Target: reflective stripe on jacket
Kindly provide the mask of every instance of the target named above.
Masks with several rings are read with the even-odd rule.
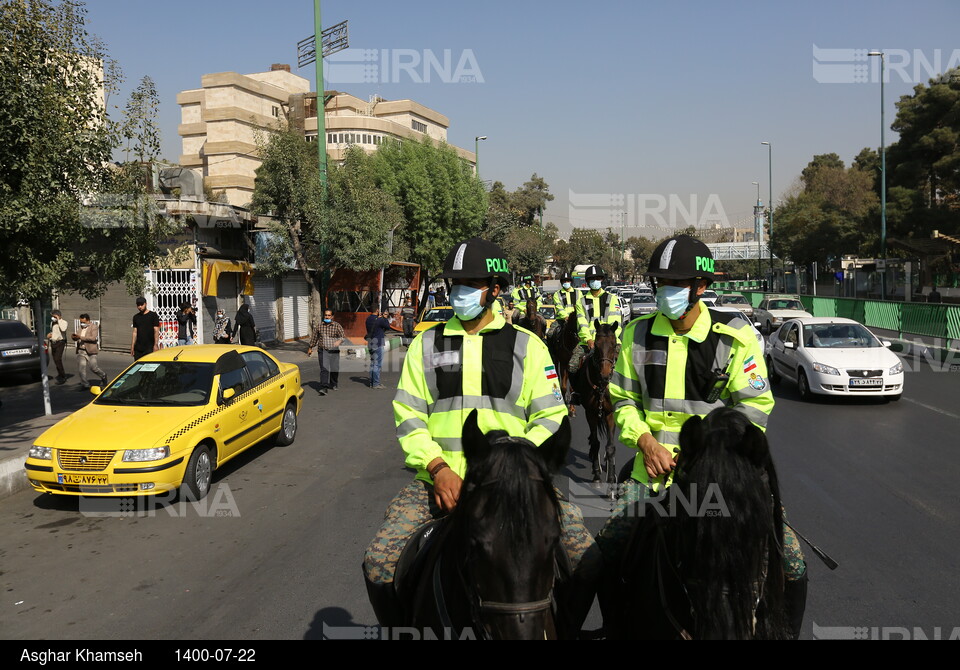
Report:
[[[478,425],[482,431],[503,430],[514,437],[525,437],[538,446],[557,431],[567,411],[559,387],[558,378],[546,345],[531,332],[505,322],[498,313],[494,320],[478,334],[466,334],[457,316],[426,330],[410,344],[393,404],[398,438],[406,456],[406,465],[418,470],[417,479],[431,482],[426,466],[440,456],[463,478],[466,468],[461,442],[463,424],[470,411],[478,409]]]
[[[620,439],[627,446],[635,449],[640,435],[649,432],[669,450],[679,449],[679,433],[684,422],[692,416],[704,416],[717,406],[730,406],[744,413],[756,425],[764,430],[774,403],[762,350],[750,325],[738,315],[710,310],[701,302],[701,313],[691,330],[683,335],[676,334],[667,318],[658,312],[633,320],[624,331],[621,350],[609,388],[617,424],[621,427]],[[729,374],[730,378],[717,401],[709,404],[705,399],[717,368]],[[632,473],[632,478],[642,483],[649,483],[642,456],[638,454]]]
[[[555,292],[553,298],[553,302],[555,309],[556,319],[561,320],[566,319],[570,313],[575,311],[578,303],[582,302],[582,292],[575,288],[567,290],[561,289]]]
[[[576,306],[578,317],[579,332],[581,345],[595,338],[594,320],[599,319],[601,323],[611,324],[616,323],[622,325],[622,315],[617,296],[600,289],[597,296],[593,296],[591,291],[586,292]]]

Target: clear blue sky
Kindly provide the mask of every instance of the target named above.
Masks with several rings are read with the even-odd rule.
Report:
[[[815,153],[837,152],[848,165],[862,147],[880,147],[879,60],[851,51],[813,52],[817,49],[885,50],[890,77],[885,90],[888,144],[894,141],[895,100],[949,65],[960,65],[960,4],[954,0],[919,0],[915,2],[816,0],[799,3],[760,1],[593,2],[493,0],[478,3],[323,0],[323,26],[349,19],[351,48],[376,50],[376,61],[365,61],[359,52],[347,52],[340,80],[326,85],[365,99],[376,93],[387,99],[411,98],[450,117],[449,142],[473,151],[475,135],[487,135],[480,147],[481,176],[515,188],[535,172],[546,179],[556,197],[545,216],[563,231],[572,226],[605,228],[627,206],[627,229],[642,222],[636,204],[645,196],[651,226],[657,210],[667,222],[672,209],[679,224],[722,210],[731,224],[750,213],[759,180],[764,203],[768,198],[768,153],[761,141],[773,142],[773,199],[783,196]],[[260,72],[279,62],[314,82],[313,67],[296,70],[295,42],[313,33],[313,0],[171,0],[161,3],[138,0],[90,0],[87,28],[105,40],[110,54],[122,64],[127,80],[120,102],[143,75],[150,75],[159,86],[164,158],[178,160],[179,153],[177,92],[199,87],[202,74],[221,71]],[[448,49],[453,70],[460,59],[477,81],[453,82],[432,67],[425,82],[423,60],[434,55],[441,63]],[[389,67],[395,57],[421,59],[417,78]],[[355,67],[374,64],[373,83],[361,82]],[[669,205],[672,199],[691,214]]]

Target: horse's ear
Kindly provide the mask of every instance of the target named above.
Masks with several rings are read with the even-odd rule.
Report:
[[[680,434],[680,443],[682,447],[678,461],[685,458],[688,460],[696,456],[703,449],[705,438],[705,429],[703,425],[703,419],[699,416],[692,416],[683,424]]]
[[[539,447],[538,452],[543,459],[551,473],[556,473],[564,466],[571,441],[571,430],[569,417],[565,415],[561,421],[559,429]]]
[[[478,412],[475,408],[469,414],[464,422],[462,436],[462,444],[465,457],[468,463],[482,460],[489,448],[489,442],[483,432],[479,429],[478,422]]]
[[[612,331],[615,335],[617,330],[620,325],[618,322],[614,322],[611,326]]]
[[[739,448],[755,467],[766,469],[771,461],[768,442],[764,433],[755,425],[750,423],[745,429]]]
[[[594,322],[594,332],[598,331],[600,328],[601,324],[599,320],[600,319],[595,319]]]

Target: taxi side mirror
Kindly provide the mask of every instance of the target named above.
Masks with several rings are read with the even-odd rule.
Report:
[[[90,386],[90,391],[93,395],[97,396],[102,393],[102,388],[99,386]]]
[[[221,397],[225,403],[237,394],[234,388],[228,388],[222,391]]]

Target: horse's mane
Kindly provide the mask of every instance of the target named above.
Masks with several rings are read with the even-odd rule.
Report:
[[[709,516],[689,515],[683,505],[678,505],[676,511],[680,528],[680,542],[686,545],[681,552],[689,560],[684,569],[688,578],[698,585],[690,596],[703,601],[693,607],[703,618],[722,611],[725,605],[733,611],[733,634],[738,638],[778,638],[787,636],[786,620],[783,608],[782,513],[778,480],[765,435],[742,413],[730,408],[718,408],[705,418],[693,417],[684,424],[680,439],[682,447],[674,484],[690,499],[696,497],[701,512],[705,500],[720,504],[720,514]],[[757,617],[757,631],[752,631],[756,576],[766,571],[766,580]]]
[[[559,519],[560,510],[558,498],[551,482],[551,474],[546,463],[537,455],[535,446],[526,439],[510,437],[505,431],[492,431],[486,435],[491,447],[482,460],[470,462],[454,515],[472,516],[478,514],[491,521],[491,526],[509,534],[512,542],[518,547],[530,542],[532,529],[541,522],[535,495],[536,487],[543,487],[552,506],[556,511]],[[482,487],[486,492],[493,491],[493,495],[480,495]],[[482,505],[482,509],[475,510],[476,505]]]

